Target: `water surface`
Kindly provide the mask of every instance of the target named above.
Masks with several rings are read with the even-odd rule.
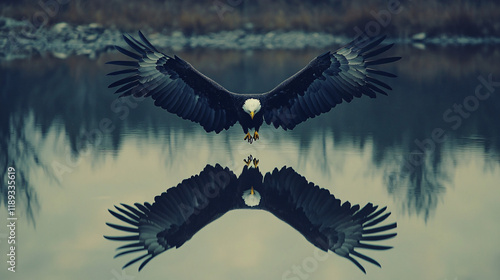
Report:
[[[219,134],[208,134],[198,125],[181,119],[154,106],[152,100],[132,99],[118,100],[106,86],[113,80],[104,74],[115,68],[103,64],[117,55],[105,55],[93,61],[79,56],[61,60],[49,57],[38,57],[1,63],[0,166],[5,174],[8,166],[15,167],[17,176],[17,266],[15,275],[6,270],[7,232],[5,225],[0,231],[0,250],[4,261],[0,273],[2,279],[116,279],[145,279],[164,277],[175,279],[283,279],[344,279],[495,279],[500,273],[499,231],[500,195],[500,103],[498,86],[486,86],[488,80],[500,80],[498,69],[498,50],[490,47],[417,49],[398,47],[390,52],[404,57],[398,64],[384,68],[400,76],[388,81],[394,89],[390,94],[376,99],[364,98],[340,105],[330,112],[300,125],[290,132],[264,126],[260,132],[261,140],[251,145],[244,141],[241,128],[236,126]],[[244,160],[249,154],[259,158],[261,171],[268,172],[286,165],[292,167],[310,181],[329,190],[340,200],[363,205],[369,202],[388,207],[392,214],[389,220],[398,222],[397,237],[383,243],[395,247],[391,251],[365,253],[381,263],[382,269],[365,262],[366,276],[347,260],[334,255],[318,262],[316,269],[301,275],[285,273],[314,256],[315,248],[293,229],[270,214],[262,211],[235,211],[210,224],[179,249],[170,250],[153,260],[139,274],[136,266],[120,270],[131,257],[113,258],[118,243],[106,240],[101,236],[117,234],[104,223],[116,221],[106,210],[119,203],[152,202],[155,196],[185,179],[200,172],[206,164],[227,166],[239,176]],[[254,51],[194,50],[176,53],[231,91],[248,92],[268,91],[324,50]],[[6,211],[1,210],[0,221],[6,222]]]

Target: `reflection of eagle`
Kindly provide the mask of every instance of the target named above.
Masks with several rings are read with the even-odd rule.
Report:
[[[180,247],[202,228],[232,209],[260,209],[268,211],[297,230],[311,243],[322,250],[331,251],[350,260],[364,272],[364,268],[353,256],[380,266],[378,262],[367,256],[356,251],[357,248],[384,250],[393,247],[369,244],[365,242],[383,240],[394,237],[397,233],[383,233],[397,227],[396,223],[379,226],[391,213],[384,213],[386,207],[379,210],[370,203],[362,208],[357,205],[352,206],[349,202],[342,203],[325,189],[320,188],[309,182],[291,168],[276,169],[263,177],[258,168],[249,168],[245,166],[241,175],[237,178],[232,171],[217,164],[215,167],[207,165],[201,173],[183,181],[178,185],[155,197],[155,201],[152,205],[148,203],[140,204],[136,202],[135,207],[124,204],[120,207],[114,206],[118,211],[109,210],[112,215],[130,225],[126,226],[107,223],[110,227],[131,233],[127,236],[104,236],[108,239],[128,242],[116,256],[135,252],[146,251],[145,253],[125,264],[124,268],[136,262],[144,260],[140,266],[139,271],[152,259],[159,254],[173,247]]]
[[[224,129],[228,129],[238,121],[246,134],[245,138],[250,142],[259,138],[258,131],[264,120],[269,124],[286,129],[292,129],[299,123],[329,111],[343,101],[350,102],[353,98],[365,95],[374,98],[377,93],[386,94],[382,88],[390,90],[388,85],[374,78],[370,74],[391,77],[395,75],[368,67],[373,65],[389,63],[401,58],[396,57],[373,59],[373,57],[389,49],[393,44],[373,50],[385,37],[367,40],[355,40],[335,52],[327,52],[315,58],[301,70],[270,91],[262,94],[239,94],[230,92],[192,67],[189,63],[176,56],[171,57],[160,52],[139,32],[141,42],[130,36],[124,36],[125,41],[138,53],[130,52],[116,45],[119,51],[136,61],[112,61],[107,63],[125,66],[132,68],[110,73],[109,75],[130,74],[129,76],[113,83],[109,87],[121,86],[116,92],[126,96],[150,96],[155,100],[155,104],[183,118],[199,123],[208,132],[214,131],[218,133]],[[247,131],[252,128],[256,130],[253,136]]]

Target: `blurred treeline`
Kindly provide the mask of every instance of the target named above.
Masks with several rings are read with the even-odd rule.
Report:
[[[113,0],[104,1],[96,0],[9,0],[0,2],[0,15],[13,18],[30,20],[36,27],[64,22],[75,24],[84,24],[97,23],[107,28],[113,27],[125,31],[133,31],[138,29],[166,33],[174,31],[181,31],[187,34],[201,34],[226,30],[243,29],[257,33],[272,31],[302,30],[312,32],[318,31],[351,36],[357,33],[357,29],[364,30],[370,27],[373,33],[379,29],[394,36],[405,37],[424,31],[428,36],[446,35],[462,35],[480,37],[500,35],[500,1],[494,0],[486,1],[464,0],[400,0],[376,0],[368,1],[362,0],[276,1],[254,0],[151,0],[135,1]]]

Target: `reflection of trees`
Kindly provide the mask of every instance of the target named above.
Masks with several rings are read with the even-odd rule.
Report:
[[[29,178],[33,171],[38,168],[47,169],[40,161],[36,145],[33,141],[32,137],[26,133],[26,127],[32,125],[33,118],[29,116],[28,112],[17,111],[15,114],[15,108],[19,108],[12,97],[15,94],[9,90],[9,84],[12,80],[7,73],[2,78],[2,83],[3,87],[0,94],[0,169],[3,174],[2,179],[3,184],[0,184],[0,193],[2,196],[0,203],[4,203],[6,208],[8,204],[7,187],[7,170],[9,166],[15,168],[15,187],[16,202],[15,206],[16,216],[19,216],[20,208],[24,207],[28,221],[35,223],[35,214],[39,208],[39,205],[35,188]]]
[[[397,200],[401,201],[404,210],[410,215],[414,214],[418,216],[422,216],[426,222],[430,216],[436,209],[439,201],[445,193],[445,189],[444,182],[449,180],[447,172],[442,170],[444,168],[441,163],[441,152],[440,150],[430,154],[425,152],[420,155],[424,158],[422,164],[408,166],[405,158],[399,160],[388,166],[384,176],[388,191]],[[400,165],[401,161],[405,165]]]
[[[445,189],[449,171],[447,157],[453,156],[442,151],[452,151],[458,146],[481,148],[493,164],[500,163],[500,128],[495,122],[499,117],[500,105],[498,97],[492,96],[467,118],[458,129],[454,130],[443,119],[442,114],[454,104],[463,102],[464,98],[473,93],[477,83],[478,72],[449,77],[446,72],[432,76],[420,76],[416,81],[412,72],[392,70],[401,76],[388,82],[395,88],[388,96],[375,99],[364,98],[340,105],[329,113],[298,126],[291,132],[296,138],[300,147],[300,160],[321,161],[326,172],[329,162],[321,151],[332,148],[340,150],[347,145],[364,150],[369,142],[373,150],[371,161],[367,166],[374,165],[380,172],[384,172],[389,193],[405,198],[402,203],[409,213],[419,215],[426,219],[431,215]],[[111,67],[103,67],[104,58],[97,61],[90,61],[85,58],[71,58],[63,61],[47,59],[33,59],[29,61],[20,61],[8,68],[2,69],[2,89],[0,145],[2,167],[13,163],[24,172],[22,186],[26,186],[27,205],[36,210],[35,186],[29,183],[31,169],[40,168],[50,175],[50,162],[45,162],[37,153],[39,143],[31,142],[27,130],[39,130],[43,141],[51,129],[67,137],[71,156],[77,159],[86,150],[96,151],[94,158],[99,159],[98,151],[105,150],[119,151],[122,145],[123,136],[131,132],[153,138],[164,137],[163,151],[173,156],[183,156],[179,152],[189,139],[206,135],[199,126],[157,109],[152,110],[152,101],[129,100],[129,115],[112,107],[116,99],[106,87],[111,81],[105,74]],[[200,70],[232,91],[257,92],[273,88],[279,82],[299,69],[317,54],[319,50],[295,51],[283,51],[243,53],[234,51],[195,50],[179,54]],[[422,150],[414,141],[429,138],[436,127],[445,129],[448,140],[441,144],[437,143],[433,149]],[[423,161],[410,170],[404,168],[409,156],[421,152]],[[96,138],[95,133],[103,119],[111,121],[113,129]],[[220,134],[215,138],[210,136],[202,141],[223,141],[224,145],[231,144],[228,134]],[[403,59],[394,67],[415,70],[408,65],[412,60]],[[175,162],[176,158],[169,158],[168,164]]]
[[[500,164],[500,127],[495,123],[500,117],[500,100],[492,94],[488,100],[481,101],[477,110],[469,112],[468,118],[463,118],[460,126],[454,130],[452,122],[446,122],[443,118],[443,113],[455,104],[462,104],[467,97],[473,95],[476,87],[479,83],[477,78],[479,74],[475,71],[456,77],[456,71],[451,79],[447,72],[439,74],[434,68],[434,76],[420,76],[418,81],[414,80],[413,72],[399,72],[399,78],[389,81],[394,89],[388,96],[373,100],[367,99],[354,100],[350,105],[342,104],[317,121],[313,120],[306,126],[299,126],[295,129],[309,132],[299,134],[309,139],[300,139],[301,143],[310,143],[312,138],[317,137],[318,133],[309,133],[322,127],[333,134],[335,149],[342,149],[345,143],[358,143],[360,149],[364,149],[367,140],[373,144],[372,160],[376,167],[383,171],[389,192],[398,200],[402,200],[402,206],[411,214],[416,214],[426,219],[432,214],[445,191],[445,184],[449,177],[452,161],[459,160],[453,153],[444,155],[444,147],[451,151],[463,147],[477,151],[483,150],[488,159],[489,166]],[[446,135],[446,140],[440,144],[432,140],[432,134],[435,128],[442,128]],[[410,69],[403,58],[400,64],[400,69]],[[301,149],[306,155],[313,149]],[[417,144],[424,141],[432,143],[427,145]],[[414,157],[418,159],[416,164],[411,163]],[[315,152],[315,156],[328,153]],[[486,72],[481,75],[486,77],[490,74]],[[461,67],[456,62],[454,67]],[[324,162],[328,162],[325,155]]]

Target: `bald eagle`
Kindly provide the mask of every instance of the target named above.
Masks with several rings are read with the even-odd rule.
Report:
[[[131,68],[110,73],[107,75],[131,74],[109,85],[109,88],[121,86],[115,91],[123,96],[151,97],[155,100],[154,104],[182,118],[198,123],[208,132],[214,131],[218,133],[233,126],[236,122],[240,123],[246,135],[244,139],[251,143],[259,138],[258,131],[264,121],[268,124],[272,124],[275,128],[292,129],[298,124],[328,111],[343,101],[349,102],[355,97],[368,96],[375,99],[377,93],[387,95],[384,89],[391,90],[390,86],[371,75],[379,75],[389,77],[397,77],[393,74],[371,68],[370,66],[398,61],[401,57],[394,57],[375,59],[373,57],[391,48],[393,44],[375,49],[386,37],[363,39],[357,39],[334,52],[327,52],[315,58],[301,70],[268,92],[256,94],[240,94],[231,92],[198,71],[187,62],[176,56],[171,57],[159,51],[139,32],[140,41],[129,35],[123,35],[124,40],[135,52],[116,46],[117,50],[135,60],[129,61],[111,61],[107,63]],[[250,134],[249,129],[254,129],[254,135]]]
[[[124,268],[142,260],[139,271],[154,257],[172,248],[178,248],[204,227],[233,209],[257,209],[266,210],[294,228],[316,247],[326,252],[331,251],[350,260],[365,273],[365,269],[354,256],[381,267],[379,263],[373,259],[355,250],[359,248],[378,250],[385,250],[393,247],[370,244],[371,241],[379,241],[394,237],[397,233],[384,233],[397,227],[396,223],[380,225],[391,213],[385,213],[386,207],[379,209],[370,202],[362,208],[358,205],[353,206],[348,202],[343,203],[328,191],[309,182],[291,168],[283,167],[263,176],[257,167],[245,166],[239,178],[232,171],[217,164],[216,166],[207,165],[201,173],[183,181],[155,198],[153,203],[115,206],[116,210],[108,210],[112,215],[129,225],[106,224],[111,227],[132,234],[125,236],[103,236],[107,239],[128,242],[124,246],[118,247],[121,251],[114,257],[142,251],[141,255],[125,264]]]

